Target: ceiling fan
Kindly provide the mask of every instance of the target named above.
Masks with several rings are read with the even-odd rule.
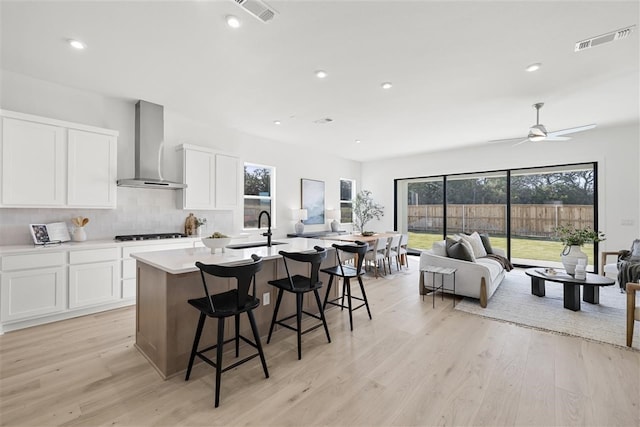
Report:
[[[529,141],[533,142],[548,141],[562,141],[571,139],[570,137],[562,136],[569,134],[583,131],[595,128],[597,124],[592,124],[549,132],[544,125],[539,123],[539,113],[544,104],[545,103],[537,103],[532,105],[536,110],[536,124],[529,129],[529,133],[523,141],[521,138],[512,138],[488,141],[494,143],[512,141],[519,141],[513,146],[516,146]]]

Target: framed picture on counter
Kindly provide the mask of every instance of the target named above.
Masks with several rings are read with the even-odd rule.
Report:
[[[29,227],[32,238],[33,238],[34,244],[39,245],[55,244],[64,242],[70,240],[70,236],[68,231],[67,226],[64,222],[57,222],[59,223],[41,224],[30,224]]]
[[[313,180],[309,179],[301,179],[301,186],[302,208],[307,210],[308,214],[308,218],[302,222],[306,225],[313,224],[325,224],[325,185],[324,181]]]

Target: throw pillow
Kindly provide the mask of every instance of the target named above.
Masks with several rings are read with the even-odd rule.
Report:
[[[446,243],[446,250],[449,257],[466,261],[475,262],[472,252],[465,244],[462,240],[456,242],[456,241],[450,238],[447,238]]]
[[[434,255],[440,256],[447,257],[446,245],[446,241],[442,240],[443,241],[437,241],[432,244],[432,251]]]
[[[635,239],[632,244],[631,249],[630,260],[635,262],[640,261],[640,239]]]
[[[493,250],[490,242],[489,235],[487,234],[480,234],[480,237],[483,245],[487,254],[493,254]]]
[[[477,258],[483,257],[487,255],[487,253],[482,242],[481,238],[477,232],[474,232],[470,235],[460,235],[461,239],[469,243],[471,247],[474,257]]]

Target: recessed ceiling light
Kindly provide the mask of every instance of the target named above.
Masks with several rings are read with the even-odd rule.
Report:
[[[323,79],[327,77],[327,72],[323,70],[317,70],[315,73],[316,77]]]
[[[381,85],[382,88],[385,89],[390,89],[392,87],[392,83],[390,82],[383,82]]]
[[[540,63],[534,63],[528,66],[527,66],[525,70],[528,72],[532,72],[536,71],[540,69],[542,64]]]
[[[279,120],[275,120],[273,123],[276,125],[280,125],[281,123],[281,121]]]
[[[226,21],[228,26],[235,29],[235,28],[239,28],[241,24],[240,20],[235,16],[233,15],[229,15],[227,16],[226,17]]]
[[[86,48],[86,45],[83,43],[77,40],[71,39],[69,39],[68,42],[73,48],[80,50],[82,50]]]
[[[357,139],[355,141],[356,144],[360,144],[361,142],[361,140]]]

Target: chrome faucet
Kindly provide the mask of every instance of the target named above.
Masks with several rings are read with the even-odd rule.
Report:
[[[261,227],[261,219],[263,214],[266,214],[267,218],[268,224],[267,223],[268,228],[267,232],[263,233],[262,234],[262,235],[267,237],[267,246],[270,247],[272,246],[271,239],[272,234],[271,229],[271,220],[269,212],[268,213],[265,209],[259,213],[258,220],[258,229],[262,228]]]

